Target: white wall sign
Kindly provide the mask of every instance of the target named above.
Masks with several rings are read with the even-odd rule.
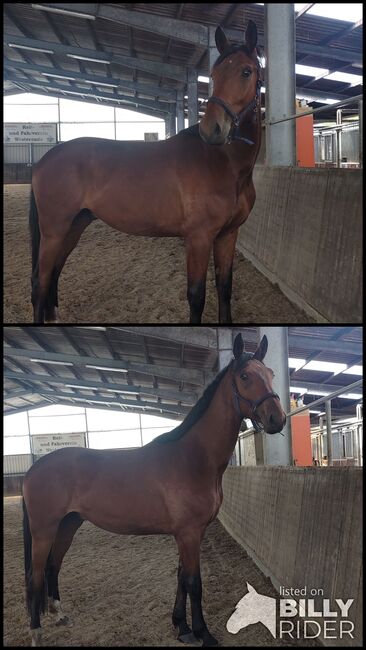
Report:
[[[37,124],[27,123],[4,123],[4,143],[8,144],[41,143],[49,144],[57,142],[56,132],[57,132],[57,123],[41,123]]]
[[[33,450],[33,454],[38,455],[43,455],[64,447],[85,447],[85,437],[84,433],[69,433],[65,434],[53,434],[35,435],[31,436]]]

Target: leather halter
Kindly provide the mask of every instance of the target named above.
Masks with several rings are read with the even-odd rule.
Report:
[[[254,145],[253,141],[238,135],[238,131],[241,119],[244,113],[249,110],[253,110],[253,113],[257,113],[260,97],[261,80],[259,70],[257,66],[257,74],[256,93],[254,99],[237,114],[230,107],[225,101],[218,97],[212,95],[207,101],[207,105],[210,102],[221,106],[231,119],[232,123],[229,135],[229,143],[235,140],[240,140],[250,145]]]
[[[232,384],[234,395],[234,402],[235,408],[241,418],[246,417],[241,414],[239,403],[239,399],[240,399],[249,405],[252,411],[254,417],[248,416],[252,420],[255,431],[258,432],[262,430],[262,428],[259,423],[255,418],[255,413],[258,407],[267,399],[272,398],[281,399],[277,393],[271,392],[267,393],[256,401],[249,400],[240,394],[237,389],[234,379],[233,378]]]

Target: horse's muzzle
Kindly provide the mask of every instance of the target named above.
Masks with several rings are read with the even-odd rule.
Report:
[[[273,418],[273,416],[270,416],[268,424],[265,428],[266,433],[271,434],[280,433],[284,427],[286,423],[286,415],[281,419],[283,420],[278,421],[277,418]]]
[[[229,129],[223,128],[216,122],[215,126],[208,134],[205,130],[201,122],[199,126],[199,130],[200,136],[205,143],[211,145],[222,145],[228,143]]]

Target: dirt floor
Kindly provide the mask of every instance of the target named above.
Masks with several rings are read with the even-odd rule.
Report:
[[[185,245],[180,239],[136,237],[117,232],[101,222],[95,221],[87,228],[75,250],[71,255],[61,276],[59,291],[60,320],[64,323],[81,323],[85,322],[106,323],[188,323],[189,313],[186,297]],[[32,312],[30,300],[30,248],[28,228],[29,185],[4,185],[4,323],[32,322]],[[294,305],[251,264],[238,252],[235,257],[232,308],[233,320],[237,323],[311,323],[315,321]],[[206,303],[203,319],[203,323],[216,323],[218,316],[217,300],[214,282],[213,263],[212,259],[208,274]]]
[[[73,626],[57,627],[53,624],[51,615],[46,614],[42,619],[43,643],[50,646],[184,646],[176,640],[176,634],[171,621],[176,589],[177,552],[174,540],[169,536],[120,536],[105,532],[85,521],[75,537],[60,574],[60,591],[64,612],[72,617]],[[266,627],[259,623],[249,626],[233,636],[226,629],[226,623],[236,604],[246,592],[247,581],[260,593],[273,597],[277,595],[269,580],[257,568],[245,552],[227,533],[219,522],[215,521],[208,529],[202,547],[203,608],[209,629],[217,638],[221,646],[310,646],[319,645],[314,641],[291,642],[274,639]],[[4,499],[4,645],[9,646],[29,646],[28,618],[25,610],[23,588],[24,584],[21,497],[10,497]]]

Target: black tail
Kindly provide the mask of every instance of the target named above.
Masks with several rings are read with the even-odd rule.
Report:
[[[35,273],[38,262],[39,254],[40,236],[39,223],[38,212],[35,200],[34,193],[32,187],[30,201],[29,224],[31,238],[32,260],[32,274]]]
[[[31,608],[33,597],[32,572],[32,537],[29,524],[29,519],[24,497],[22,501],[23,509],[23,530],[24,552],[25,583],[26,593],[26,601],[28,612],[31,615]],[[45,612],[47,603],[47,592],[46,577],[43,584],[42,592],[40,596],[40,608],[43,614]]]

